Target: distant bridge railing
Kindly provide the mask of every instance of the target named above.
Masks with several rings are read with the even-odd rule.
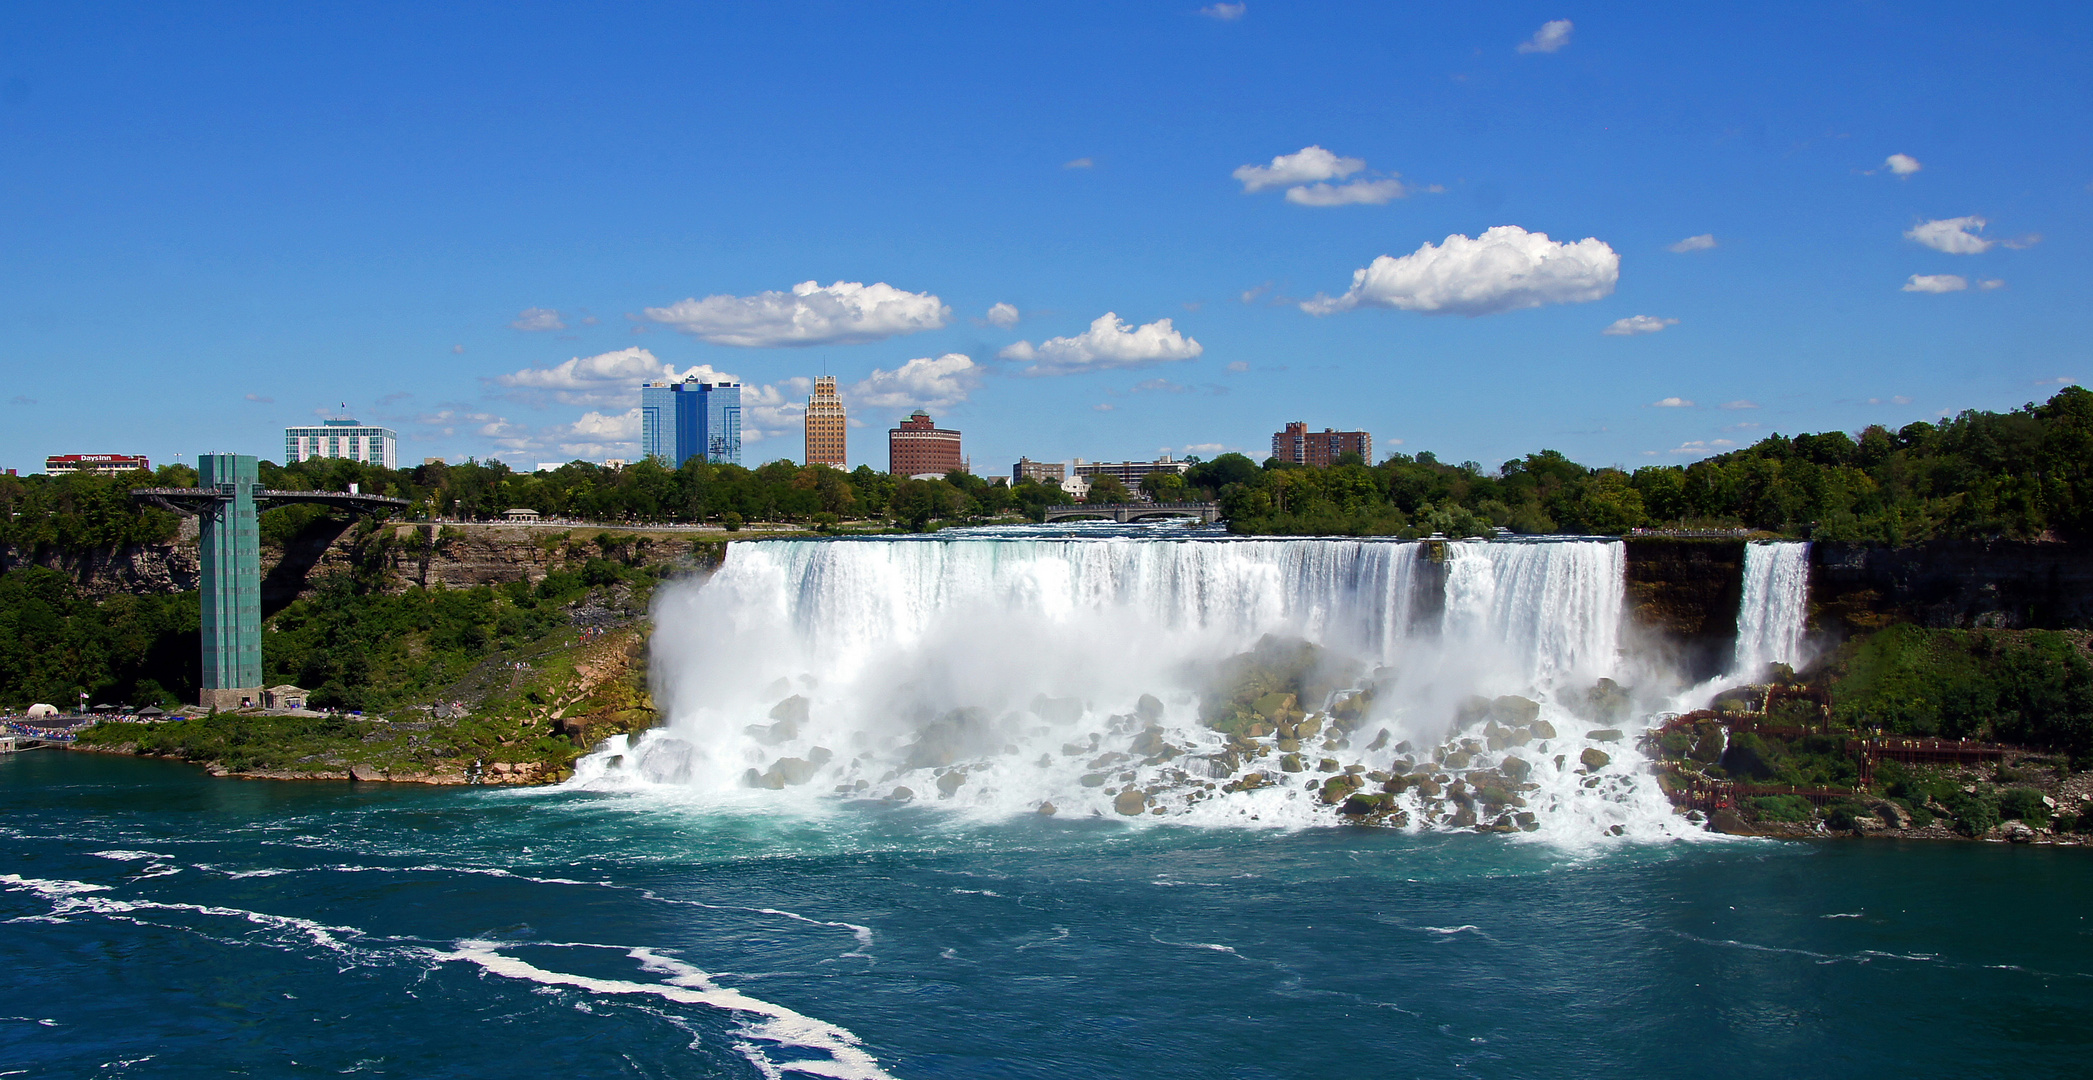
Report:
[[[1157,518],[1197,517],[1206,524],[1219,520],[1218,505],[1211,502],[1189,502],[1185,503],[1136,503],[1092,504],[1046,507],[1043,520],[1047,522],[1086,518],[1102,518],[1122,523]]]

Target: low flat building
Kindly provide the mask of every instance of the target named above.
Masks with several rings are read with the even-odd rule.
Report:
[[[103,454],[70,454],[49,456],[45,461],[45,472],[51,475],[80,474],[113,475],[142,470],[150,471],[151,467],[148,459],[141,455]]]
[[[1021,457],[1017,463],[1013,465],[1011,476],[1012,483],[1017,483],[1029,479],[1037,483],[1050,484],[1059,484],[1066,475],[1066,465],[1061,462],[1040,462]]]
[[[1372,435],[1363,431],[1342,432],[1327,428],[1320,432],[1308,432],[1305,422],[1286,423],[1284,430],[1273,435],[1271,456],[1285,463],[1326,467],[1345,454],[1357,454],[1365,463],[1372,464]]]
[[[1166,454],[1153,461],[1099,462],[1087,462],[1079,458],[1074,462],[1074,474],[1079,477],[1112,476],[1131,490],[1138,489],[1141,479],[1154,472],[1167,472],[1183,475],[1192,465],[1188,462],[1178,461]]]

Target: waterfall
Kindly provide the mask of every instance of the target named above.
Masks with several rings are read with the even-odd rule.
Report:
[[[1731,669],[1733,679],[1758,680],[1768,664],[1779,662],[1798,668],[1804,663],[1803,642],[1806,620],[1810,546],[1808,542],[1759,542],[1746,544],[1736,647]]]
[[[1160,817],[1197,823],[1328,824],[1339,818],[1315,788],[1348,766],[1375,777],[1441,769],[1433,755],[1472,768],[1532,769],[1529,800],[1548,821],[1523,827],[1648,832],[1669,808],[1632,766],[1642,759],[1615,731],[1600,731],[1616,775],[1580,772],[1585,733],[1610,726],[1578,713],[1594,680],[1617,673],[1624,570],[1622,545],[1611,541],[1451,542],[1435,561],[1422,543],[1385,541],[975,537],[741,543],[709,579],[666,586],[657,597],[650,669],[665,724],[633,740],[617,738],[577,767],[579,785],[666,787],[772,807],[840,797],[922,802],[986,814],[1046,812]],[[1371,707],[1339,723],[1324,714],[1343,694],[1297,701],[1312,736],[1221,734],[1204,715],[1228,659],[1297,640],[1315,646],[1304,686],[1372,688]],[[1453,813],[1404,793],[1419,825]],[[1509,694],[1526,712],[1500,725],[1488,704]]]

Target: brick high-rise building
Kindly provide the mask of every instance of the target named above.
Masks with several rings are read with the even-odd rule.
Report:
[[[1372,464],[1372,435],[1363,431],[1341,432],[1328,428],[1319,433],[1309,432],[1304,421],[1285,424],[1285,430],[1273,435],[1271,456],[1282,462],[1326,467],[1343,454],[1356,453],[1365,462]]]
[[[805,464],[826,464],[839,469],[846,468],[846,410],[838,395],[835,377],[824,375],[816,378],[805,416]]]
[[[967,464],[961,453],[961,433],[956,430],[937,428],[924,410],[920,409],[889,431],[890,474],[905,477],[933,474],[941,476],[953,470],[966,470]]]

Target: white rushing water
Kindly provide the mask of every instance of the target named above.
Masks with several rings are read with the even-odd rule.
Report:
[[[1799,669],[1805,663],[1804,638],[1806,626],[1810,543],[1781,541],[1746,544],[1735,653],[1730,672],[1735,679],[1757,680],[1769,663],[1783,663]]]
[[[1041,811],[1113,817],[1132,806],[1145,819],[1297,825],[1341,820],[1315,789],[1349,765],[1371,775],[1370,794],[1390,775],[1473,781],[1521,795],[1470,810],[1544,835],[1657,834],[1677,828],[1619,714],[1585,707],[1596,680],[1621,676],[1624,547],[1612,541],[1486,542],[1420,543],[1341,540],[1173,541],[1124,538],[917,540],[737,543],[709,580],[667,587],[658,598],[651,670],[666,724],[632,741],[617,739],[581,764],[574,783],[596,787],[650,787],[763,805],[800,805],[840,797],[906,799],[989,816]],[[1261,643],[1284,654],[1293,640],[1319,646],[1304,730],[1230,739],[1202,720],[1202,700],[1214,699],[1217,666]],[[1425,785],[1395,795],[1413,827],[1476,823]],[[1373,687],[1372,703],[1342,724],[1322,714],[1350,688]]]

